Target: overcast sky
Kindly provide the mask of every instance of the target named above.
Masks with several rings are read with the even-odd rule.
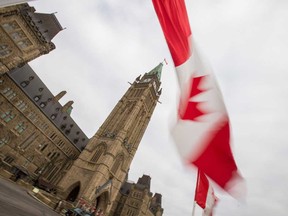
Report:
[[[63,27],[67,28],[56,36],[53,41],[57,47],[54,51],[31,62],[32,67],[55,95],[64,89],[68,92],[61,101],[62,105],[70,100],[74,101],[72,116],[88,137],[92,137],[116,104],[137,76],[148,72],[166,58],[169,64],[163,67],[161,104],[157,106],[131,166],[129,179],[135,181],[145,173],[152,177],[152,192],[162,193],[162,203],[165,216],[191,216],[196,180],[196,169],[184,167],[169,133],[170,122],[176,107],[176,101],[178,90],[174,68],[165,40],[150,0],[84,0],[40,0],[30,2],[38,12],[49,13],[57,12],[56,16]],[[288,149],[287,125],[288,119],[288,62],[287,58],[288,42],[288,0],[186,0],[187,8],[194,37],[201,51],[205,55],[214,71],[222,91],[231,121],[233,136],[232,147],[237,164],[247,183],[246,203],[240,203],[215,186],[216,194],[219,198],[214,216],[269,216],[273,215],[286,216],[288,209],[288,165],[287,161]]]

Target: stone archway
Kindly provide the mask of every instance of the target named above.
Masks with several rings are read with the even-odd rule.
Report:
[[[95,202],[95,208],[96,210],[100,210],[104,212],[105,212],[109,203],[109,193],[108,191],[104,191],[104,192],[100,194],[100,195],[96,197]]]
[[[73,202],[76,200],[79,194],[80,190],[80,182],[76,182],[76,183],[70,186],[71,189],[69,193],[66,198],[66,201]]]

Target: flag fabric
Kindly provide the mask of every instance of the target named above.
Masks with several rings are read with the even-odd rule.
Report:
[[[217,200],[217,198],[214,193],[213,187],[212,187],[204,173],[199,170],[198,169],[197,181],[195,193],[195,201],[203,210],[203,216],[212,216],[213,208],[214,207]]]
[[[178,108],[178,118],[176,123],[172,130],[172,135],[177,146],[180,154],[184,161],[189,164],[193,164],[201,170],[221,187],[227,190],[233,178],[240,177],[230,147],[230,132],[229,119],[220,90],[217,84],[211,69],[205,65],[196,50],[195,43],[192,39],[192,34],[184,0],[152,0],[157,15],[161,26],[174,63],[180,89],[180,98]]]

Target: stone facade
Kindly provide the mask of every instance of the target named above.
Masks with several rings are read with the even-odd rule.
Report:
[[[0,76],[0,158],[2,162],[2,167],[15,174],[15,178],[26,177],[26,180],[31,182],[40,181],[48,187],[55,189],[55,186],[64,175],[72,164],[88,141],[87,137],[76,124],[70,116],[68,107],[67,109],[58,102],[62,94],[54,96],[39,78],[35,72],[27,65],[13,70]],[[70,130],[68,134],[66,127]],[[67,125],[64,130],[63,125]]]
[[[118,195],[118,201],[113,204],[115,206],[115,212],[109,215],[120,216],[124,216],[128,215],[133,216],[143,215],[148,216],[162,216],[164,210],[161,205],[162,199],[162,195],[157,193],[153,195],[150,191],[150,183],[151,179],[150,176],[144,175],[140,178],[139,178],[137,183],[133,183],[126,181],[122,186]]]
[[[0,74],[3,74],[8,71],[24,64],[44,54],[48,53],[56,47],[51,41],[52,39],[62,28],[54,14],[50,14],[36,13],[34,8],[29,6],[28,4],[21,4],[17,5],[0,8]]]
[[[110,215],[114,215],[114,212],[117,206],[112,204],[120,202],[118,194],[122,185],[126,180],[130,166],[146,128],[149,122],[161,92],[160,87],[160,79],[162,67],[162,62],[150,72],[138,77],[117,104],[108,117],[96,133],[90,140],[87,145],[73,164],[71,168],[64,177],[58,184],[59,189],[62,193],[63,199],[74,201],[78,199],[84,200],[97,209],[101,209]]]
[[[60,200],[68,206],[80,206],[84,203],[89,210],[102,211],[105,215],[158,216],[164,214],[161,205],[161,194],[153,195],[150,191],[150,177],[144,175],[136,184],[129,183],[127,179],[130,166],[161,94],[160,83],[162,63],[149,72],[137,78],[117,104],[103,124],[91,139],[88,138],[70,116],[73,101],[70,101],[63,106],[58,102],[67,92],[63,91],[54,96],[27,63],[27,62],[49,52],[55,48],[51,40],[62,28],[54,14],[46,14],[36,13],[34,8],[25,3],[8,7],[0,8],[0,149],[0,174],[4,177],[30,185],[35,185],[55,194],[47,197],[44,192],[38,195],[45,200],[49,200],[53,197],[53,206]]]

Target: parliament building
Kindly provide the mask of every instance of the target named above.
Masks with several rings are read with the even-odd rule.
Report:
[[[88,138],[71,116],[73,101],[69,101],[64,106],[58,101],[66,94],[65,90],[54,96],[49,89],[30,66],[28,62],[55,49],[52,39],[63,29],[54,14],[45,14],[36,12],[34,8],[25,3],[12,6],[0,8],[0,151],[0,175],[15,182],[39,188],[47,195],[50,207],[58,208],[60,202],[83,208],[88,211],[95,213],[101,211],[103,215],[158,216],[163,215],[162,200],[162,195],[158,193],[153,194],[150,190],[151,176],[144,175],[135,183],[128,180],[130,166],[161,94],[161,80],[162,62],[150,71],[136,78],[93,137]]]

